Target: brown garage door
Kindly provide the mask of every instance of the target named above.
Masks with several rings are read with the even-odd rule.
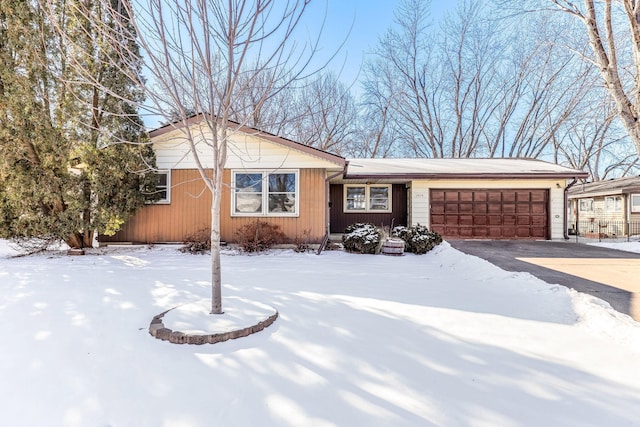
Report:
[[[430,213],[431,228],[447,238],[521,239],[549,239],[548,216],[548,190],[534,189],[530,190],[516,189],[467,190],[469,189],[448,190],[431,190],[430,195],[431,208]]]

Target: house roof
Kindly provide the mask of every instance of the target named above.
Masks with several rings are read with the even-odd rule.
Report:
[[[520,178],[525,179],[548,178],[585,178],[589,175],[585,172],[538,160],[509,158],[505,159],[445,159],[440,158],[436,159],[348,159],[348,168],[344,179],[440,179],[444,178],[459,179],[481,178],[485,179],[498,178]]]
[[[342,167],[346,166],[346,160],[342,157],[317,148],[313,147],[282,137],[252,127],[229,121],[231,125],[236,131],[261,138],[270,142],[274,143],[315,156],[334,163]],[[188,126],[201,122],[204,114],[200,113],[187,118],[186,122],[178,122],[170,123],[150,131],[148,137],[154,138],[182,128]]]
[[[571,188],[568,193],[570,198],[577,198],[599,196],[620,194],[627,193],[640,193],[640,176],[633,176],[627,177],[576,185]]]

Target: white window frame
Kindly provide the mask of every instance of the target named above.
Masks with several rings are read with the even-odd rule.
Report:
[[[244,169],[240,170],[232,170],[231,197],[231,217],[299,217],[300,213],[300,175],[299,170],[295,169],[269,170],[251,170]],[[268,177],[273,174],[295,174],[295,205],[294,212],[269,212],[269,202]],[[236,174],[262,174],[262,208],[260,212],[236,212]]]
[[[393,189],[392,184],[343,184],[343,213],[391,213],[392,209]],[[372,187],[383,187],[387,188],[388,193],[388,209],[372,209],[370,205],[371,198],[370,197],[370,191]],[[365,188],[365,209],[349,209],[347,202],[348,188]]]
[[[629,197],[630,203],[630,208],[631,212],[635,213],[640,212],[640,194],[630,194],[630,199]]]
[[[159,193],[162,191],[166,191],[166,197],[153,202],[155,204],[171,204],[171,170],[159,170],[154,173],[157,175],[162,175],[166,176],[166,189],[163,190],[161,186],[156,186],[156,192]]]
[[[594,199],[592,198],[584,198],[578,200],[578,208],[579,212],[594,212]],[[590,209],[584,209],[583,204],[584,203],[585,203],[589,201]]]
[[[623,203],[622,196],[618,195],[614,196],[605,196],[604,203],[604,208],[605,212],[622,212],[622,207]],[[613,205],[613,209],[611,209],[611,204]]]

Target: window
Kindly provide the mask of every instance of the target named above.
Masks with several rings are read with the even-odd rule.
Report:
[[[579,211],[582,212],[593,212],[594,208],[594,203],[593,199],[580,199],[579,202]]]
[[[392,184],[378,184],[374,185],[344,185],[344,212],[391,212],[392,209],[391,204]]]
[[[232,215],[239,216],[298,216],[298,171],[279,171],[275,172],[259,171],[233,172],[233,182]]]
[[[605,211],[610,212],[621,212],[622,210],[622,197],[620,196],[609,196],[605,197]]]
[[[631,212],[640,212],[640,194],[633,194],[630,196],[631,204]]]
[[[170,171],[160,171],[156,173],[157,180],[156,183],[156,193],[159,194],[159,198],[155,203],[164,204],[170,204]]]

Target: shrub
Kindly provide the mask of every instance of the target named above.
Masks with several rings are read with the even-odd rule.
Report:
[[[258,252],[266,250],[277,244],[282,243],[286,237],[278,225],[271,224],[263,221],[257,221],[254,223],[250,223],[245,225],[235,232],[235,239],[238,245],[246,252]]]
[[[294,251],[299,253],[306,252],[311,249],[310,236],[311,230],[303,230],[302,237],[297,236],[294,242],[295,246]]]
[[[201,229],[192,234],[188,236],[183,243],[184,245],[180,250],[185,253],[200,254],[204,254],[211,249],[211,245],[210,232],[208,229]]]
[[[378,252],[382,238],[382,232],[372,224],[368,223],[356,223],[346,227],[344,235],[342,237],[343,246],[346,251],[351,252],[367,254],[374,254]]]
[[[425,254],[441,243],[442,243],[442,238],[440,234],[430,230],[426,227],[419,224],[411,227],[400,226],[393,228],[392,235],[401,238],[405,243],[405,251],[420,254]]]

